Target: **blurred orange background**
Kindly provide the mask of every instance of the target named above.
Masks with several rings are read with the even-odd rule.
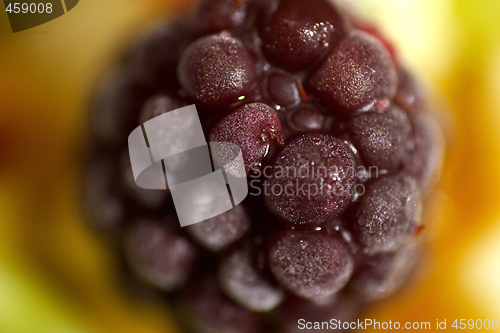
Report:
[[[55,20],[24,32],[12,33],[5,13],[0,16],[0,333],[31,332],[178,332],[175,321],[161,305],[138,302],[125,294],[119,284],[117,260],[111,250],[86,227],[79,209],[79,164],[89,95],[95,83],[125,44],[158,19],[187,9],[191,1],[157,0],[84,0],[70,12]],[[373,305],[363,316],[381,321],[429,321],[435,327],[436,320],[447,320],[449,331],[455,319],[500,319],[500,174],[497,170],[500,160],[500,61],[500,0],[342,0],[355,6],[381,26],[383,31],[395,42],[404,60],[422,75],[448,111],[441,116],[448,142],[447,160],[439,189],[432,196],[427,214],[427,227],[424,234],[428,249],[422,265],[406,289],[387,300]]]

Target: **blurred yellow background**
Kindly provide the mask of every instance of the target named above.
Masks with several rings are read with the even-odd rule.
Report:
[[[172,317],[159,305],[138,302],[123,293],[117,278],[119,268],[112,252],[86,226],[81,217],[78,200],[80,151],[86,118],[86,105],[91,89],[123,45],[160,17],[185,10],[189,1],[161,0],[82,0],[74,10],[47,24],[16,34],[12,33],[5,14],[0,13],[0,333],[77,332],[178,332]],[[440,187],[431,200],[425,237],[428,250],[420,270],[405,290],[390,299],[374,305],[363,315],[381,321],[426,321],[447,320],[449,330],[454,319],[500,319],[500,173],[496,170],[500,162],[500,67],[500,0],[351,0],[360,10],[370,16],[395,43],[406,62],[421,72],[449,111],[441,116],[448,139],[448,154]]]

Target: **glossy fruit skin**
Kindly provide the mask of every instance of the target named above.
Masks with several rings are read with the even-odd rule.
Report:
[[[193,16],[177,22],[164,22],[129,49],[97,91],[91,103],[88,157],[84,182],[84,210],[92,226],[107,237],[121,255],[128,273],[177,309],[183,325],[189,332],[214,333],[299,332],[297,321],[302,318],[312,321],[354,320],[364,304],[389,296],[405,283],[418,262],[421,234],[426,222],[421,219],[425,201],[439,176],[443,160],[444,142],[439,125],[428,110],[425,93],[414,76],[403,67],[393,46],[372,26],[356,20],[342,9],[325,0],[203,0]],[[245,167],[241,174],[228,174],[234,177],[246,177],[250,193],[242,203],[220,215],[181,229],[175,215],[175,208],[170,187],[165,191],[145,190],[136,186],[128,157],[127,136],[133,129],[158,116],[195,103],[207,142],[236,144],[240,148]],[[211,163],[218,167],[224,159],[224,151],[213,151]],[[162,143],[182,147],[185,143],[182,137],[170,137]],[[179,117],[175,125],[184,128],[188,122]]]
[[[372,36],[364,32],[356,31],[347,36],[338,43],[327,56],[325,60],[312,75],[309,81],[312,90],[332,106],[337,108],[346,113],[359,109],[374,102],[378,99],[386,97],[390,99],[396,94],[397,86],[397,75],[395,67],[391,60],[390,55],[380,42]]]
[[[321,300],[333,295],[345,285],[353,272],[354,262],[347,243],[338,232],[320,231],[294,231],[288,230],[275,236],[276,238],[271,240],[268,250],[269,266],[275,277],[289,290],[298,296],[312,300]]]
[[[249,103],[238,108],[220,121],[212,130],[210,134],[210,142],[227,142],[235,144],[240,147],[245,166],[249,173],[254,165],[260,165],[267,154],[271,145],[280,146],[284,141],[281,124],[276,111],[266,104],[262,103]]]
[[[323,128],[325,120],[325,116],[320,112],[314,108],[306,105],[302,107],[297,108],[289,114],[288,123],[294,130],[304,132],[319,130]]]
[[[307,2],[299,0],[284,0],[280,1],[271,1],[271,5],[267,7],[259,25],[259,31],[263,44],[263,49],[266,56],[287,70],[299,70],[311,65],[324,52],[332,45],[336,43],[343,34],[344,22],[337,10],[324,0],[314,0]]]
[[[292,141],[277,155],[276,160],[272,166],[272,175],[264,184],[264,193],[266,206],[278,216],[288,222],[299,224],[319,225],[339,215],[346,209],[354,195],[356,161],[348,145],[338,139],[331,136],[320,134],[303,135]]]
[[[189,95],[204,106],[215,109],[238,101],[239,97],[248,95],[256,85],[257,77],[256,58],[252,53],[242,42],[223,32],[219,34],[200,38],[192,44],[185,50],[180,59],[177,72],[181,86],[187,91]]]
[[[409,152],[413,149],[412,130],[410,122],[404,111],[396,106],[393,106],[383,112],[369,111],[360,114],[351,118],[349,125],[349,134],[354,145],[357,149],[362,159],[365,164],[394,172],[408,158]]]
[[[289,107],[298,103],[300,99],[300,94],[299,90],[297,86],[297,81],[295,77],[284,71],[278,70],[274,70],[276,71],[271,71],[266,75],[264,83],[265,90],[264,93],[267,99],[272,102],[280,108],[283,107]]]
[[[396,250],[401,246],[408,243],[413,234],[421,223],[421,215],[422,207],[420,190],[414,177],[404,175],[399,175],[389,176],[371,181],[367,186],[366,193],[360,198],[356,213],[355,221],[353,225],[354,233],[365,252],[371,255],[387,252],[391,252]]]

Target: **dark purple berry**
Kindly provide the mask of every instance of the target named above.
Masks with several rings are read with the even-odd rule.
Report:
[[[349,129],[350,137],[366,166],[374,166],[379,169],[396,170],[408,155],[408,153],[413,147],[413,142],[410,121],[404,112],[396,106],[393,106],[384,112],[365,112],[350,119]]]
[[[396,95],[394,98],[394,102],[396,103],[408,112],[414,112],[420,108],[424,107],[424,93],[421,86],[411,74],[406,70],[400,70],[399,75],[399,83]]]
[[[173,230],[167,228],[156,222],[146,221],[141,221],[126,232],[124,243],[124,251],[127,262],[129,266],[135,273],[145,281],[163,290],[171,290],[183,284],[187,279],[195,259],[196,253],[196,249],[183,237],[179,235]]]
[[[435,119],[430,115],[423,113],[419,113],[409,117],[413,127],[413,132],[414,148],[410,155],[409,161],[405,164],[404,169],[418,180],[423,190],[423,194],[427,194],[439,177],[441,171],[444,155],[444,140],[442,131]]]
[[[185,103],[174,97],[167,95],[155,95],[145,102],[139,116],[139,121],[146,131],[147,142],[150,147],[154,147],[154,151],[158,154],[166,154],[164,161],[164,165],[167,172],[167,180],[170,185],[177,184],[179,177],[179,170],[183,170],[196,159],[196,155],[184,153],[192,148],[192,143],[199,135],[199,119],[197,115],[191,112],[179,112],[171,113],[167,123],[164,117],[157,121],[150,121],[152,119],[174,110],[184,107]],[[182,133],[182,136],[175,133]]]
[[[136,126],[139,111],[144,103],[151,96],[151,90],[133,76],[125,69],[121,68],[117,68],[107,75],[92,103],[91,125],[92,123],[93,134],[101,144],[111,146],[116,146],[127,142],[128,135]]]
[[[368,259],[361,269],[355,273],[351,281],[351,287],[355,290],[365,299],[369,301],[373,301],[385,298],[394,293],[404,283],[415,266],[419,253],[419,247],[417,243],[412,242],[409,244],[404,245],[395,252],[390,252],[377,255]]]
[[[290,112],[288,116],[288,123],[294,130],[302,132],[320,130],[323,126],[325,118],[321,112],[312,106],[308,105],[304,105],[306,106],[301,106]]]
[[[269,266],[276,279],[282,283],[289,291],[303,298],[321,300],[333,295],[341,289],[349,280],[354,268],[354,261],[347,243],[337,231],[319,231],[287,230],[279,233],[276,238],[271,240],[268,250],[268,256]]]
[[[265,278],[253,259],[252,252],[248,249],[238,249],[223,259],[220,263],[218,272],[219,280],[222,290],[232,299],[237,303],[249,310],[259,312],[266,312],[271,310],[281,303],[284,297],[284,291],[278,286],[273,284]]]
[[[219,251],[241,238],[250,229],[251,223],[250,218],[242,205],[237,205],[236,207],[222,214],[207,220],[186,227],[186,229],[199,244],[211,251]]]
[[[419,187],[415,179],[410,176],[401,173],[400,175],[388,176],[377,179],[367,184],[365,193],[360,198],[353,227],[355,236],[367,254],[372,255],[379,253],[395,251],[399,247],[409,241],[421,223],[420,219],[421,215],[421,195]]]
[[[306,134],[289,143],[277,156],[271,171],[266,172],[271,175],[264,184],[265,203],[270,210],[286,221],[295,224],[320,224],[341,214],[348,206],[354,194],[356,168],[356,164],[353,154],[348,145],[341,140],[330,135],[318,134]]]
[[[178,23],[163,22],[158,26],[142,41],[132,49],[129,59],[130,64],[128,65],[132,70],[134,74],[142,80],[150,84],[159,85],[160,88],[172,88],[176,86],[176,67],[180,55],[189,43],[191,33],[186,25]]]
[[[219,32],[223,30],[231,30],[240,27],[244,22],[246,18],[248,7],[247,0],[203,0],[199,5],[197,14],[195,20],[200,32],[204,34],[210,34]]]
[[[287,73],[283,71],[273,71],[267,75],[264,84],[265,89],[264,93],[270,102],[274,103],[274,104],[277,109],[285,108],[293,105],[299,102],[301,96],[297,84],[297,79]]]
[[[256,58],[241,41],[232,37],[226,32],[218,34],[200,38],[189,46],[181,56],[178,68],[178,76],[181,86],[187,91],[189,95],[202,105],[213,109],[227,106],[244,98],[251,94],[258,80]]]
[[[240,147],[247,172],[249,172],[254,168],[260,164],[271,148],[283,144],[283,135],[280,121],[275,111],[267,105],[263,103],[252,103],[241,106],[220,121],[212,130],[210,134],[210,142],[226,142],[233,143]],[[224,156],[229,152],[224,152],[225,144],[218,145],[214,153],[216,159],[225,160]]]
[[[397,75],[396,70],[388,52],[379,41],[367,33],[356,31],[343,38],[332,50],[323,62],[310,78],[310,85],[314,92],[332,106],[344,112],[350,112],[364,107],[380,98],[391,98],[395,96],[397,85]]]
[[[343,33],[344,29],[344,22],[338,11],[327,0],[280,0],[278,1],[271,1],[260,19],[259,31],[263,45],[263,50],[267,57],[279,66],[289,70],[299,70],[309,66],[321,56],[330,46],[335,44]]]
[[[130,154],[126,153],[122,155],[121,166],[121,173],[123,185],[125,192],[133,198],[139,203],[143,206],[148,208],[157,209],[161,207],[167,200],[168,196],[168,190],[151,190],[142,188],[137,185],[134,178],[129,155]],[[161,186],[166,184],[164,179],[162,179]]]
[[[399,72],[399,67],[397,51],[392,43],[377,27],[372,24],[368,22],[363,22],[355,20],[354,22],[351,22],[355,28],[371,35],[381,42],[384,47],[389,53],[395,65]]]
[[[195,282],[187,288],[182,296],[181,305],[181,314],[184,324],[190,332],[203,333],[250,333],[259,332],[259,316],[234,303],[221,292],[217,285],[216,280],[209,276],[199,276]]]
[[[112,239],[116,238],[120,234],[120,230],[123,225],[127,211],[126,203],[123,198],[119,196],[119,190],[117,187],[116,177],[117,169],[111,156],[100,156],[94,158],[90,166],[86,172],[86,176],[84,180],[84,188],[83,195],[84,207],[84,212],[91,225],[100,232]]]
[[[145,122],[163,114],[169,111],[172,111],[180,108],[186,106],[186,104],[175,98],[167,95],[157,95],[147,100],[142,109],[139,116],[139,121],[141,124]]]

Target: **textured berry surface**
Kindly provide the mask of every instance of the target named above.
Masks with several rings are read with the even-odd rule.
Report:
[[[192,15],[177,22],[164,22],[132,46],[99,87],[91,104],[89,157],[84,180],[84,210],[92,226],[107,237],[122,255],[129,280],[140,281],[149,293],[160,290],[159,297],[178,309],[183,328],[192,333],[213,333],[302,332],[297,320],[320,322],[355,320],[364,304],[387,297],[406,283],[419,260],[421,232],[425,226],[421,218],[424,203],[439,176],[443,159],[443,136],[430,111],[418,80],[403,67],[395,47],[372,24],[363,22],[326,0],[202,0]],[[213,218],[180,228],[172,195],[176,178],[196,158],[170,158],[163,163],[169,185],[166,190],[145,190],[135,185],[126,143],[130,131],[156,117],[195,103],[207,142],[212,142],[211,163],[239,181],[246,176],[249,194],[241,204]],[[195,219],[202,213],[215,211],[220,200],[229,205],[225,187],[220,191],[207,180],[182,200],[187,217]],[[189,141],[162,125],[149,128],[159,139],[154,146],[184,151]],[[192,116],[177,114],[168,124],[191,137]],[[239,147],[246,168],[231,168],[227,161],[234,158],[235,145]]]
[[[349,204],[354,194],[356,164],[353,154],[348,145],[338,139],[331,136],[320,134],[309,134],[300,137],[289,143],[277,157],[273,166],[271,178],[264,183],[265,201],[270,210],[288,222],[299,224],[320,224],[340,214]]]
[[[346,284],[353,271],[354,262],[348,245],[338,232],[316,231],[286,231],[279,235],[271,241],[268,251],[269,264],[272,272],[280,282],[294,294],[309,299],[323,299],[334,294]]]
[[[224,106],[238,101],[239,97],[250,94],[257,83],[257,75],[256,60],[254,56],[241,41],[224,32],[220,34],[204,37],[191,44],[181,57],[178,67],[178,75],[181,86],[196,100],[204,106],[215,108]]]
[[[283,135],[280,121],[275,110],[263,103],[250,103],[242,106],[221,120],[212,130],[210,134],[210,142],[226,142],[233,143],[239,146],[242,152],[242,156],[247,170],[251,170],[252,167],[259,166],[268,153],[271,145],[278,146],[283,144]],[[216,158],[220,158],[224,160],[224,151],[215,152]],[[221,149],[225,146],[220,144]]]
[[[331,45],[335,44],[342,34],[344,22],[338,12],[325,0],[311,0],[307,2],[300,0],[284,0],[280,1],[272,1],[271,5],[266,8],[259,29],[263,44],[263,49],[270,59],[274,61],[280,66],[290,70],[298,70],[311,65]]]
[[[373,102],[378,98],[386,97],[391,98],[395,96],[397,85],[397,74],[388,52],[379,41],[369,34],[361,32],[353,32],[339,42],[327,56],[325,60],[311,76],[310,83],[312,89],[327,102],[345,112],[353,111]]]
[[[408,118],[402,110],[397,107],[392,107],[385,112],[378,112],[368,111],[352,118],[350,122],[349,130],[351,137],[353,143],[357,149],[363,161],[370,166],[375,166],[380,169],[386,169],[392,171],[397,170],[407,156],[413,145],[411,126]]]
[[[354,225],[355,234],[365,251],[371,255],[379,253],[393,251],[408,241],[420,223],[421,211],[421,195],[417,183],[412,177],[405,175],[396,175],[377,179],[368,184],[365,194],[360,198]]]

